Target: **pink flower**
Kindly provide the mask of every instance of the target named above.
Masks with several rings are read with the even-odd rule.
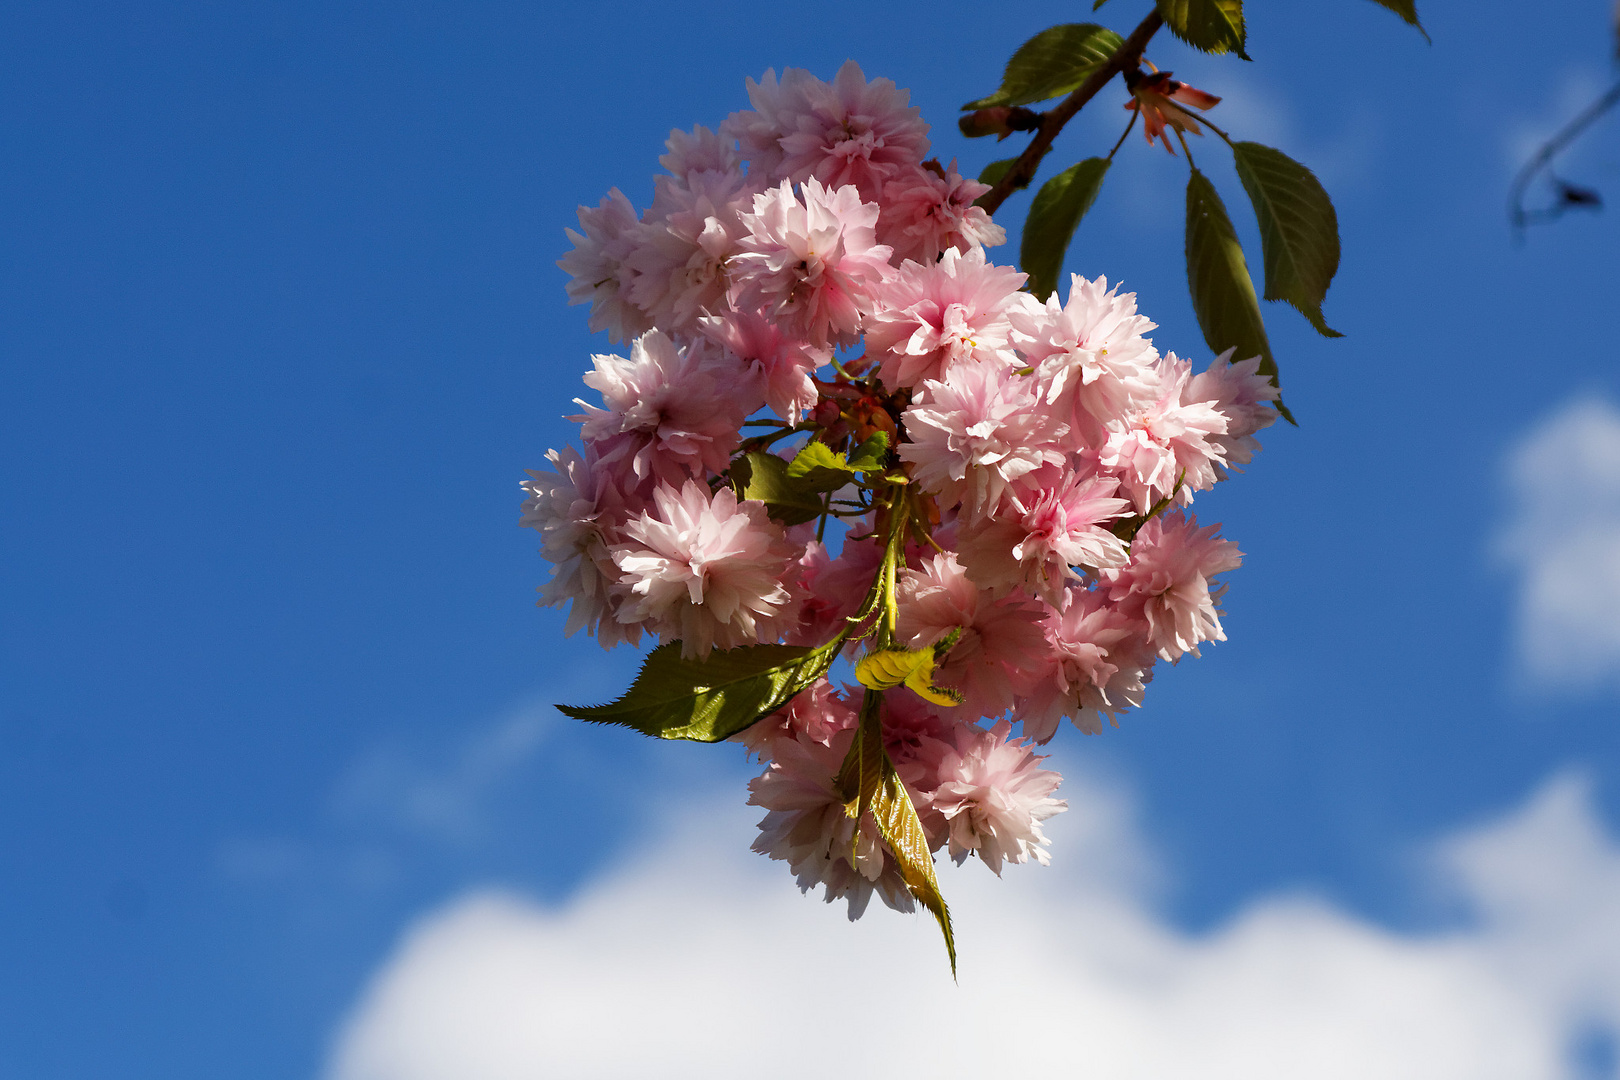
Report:
[[[913,260],[924,265],[932,264],[948,249],[965,253],[983,247],[1005,243],[1005,230],[993,222],[985,210],[973,203],[992,188],[958,173],[954,159],[948,168],[941,170],[936,161],[929,161],[911,170],[902,170],[884,185],[882,200],[883,209],[878,224],[878,238],[893,249],[893,261]]]
[[[641,229],[639,243],[623,260],[629,276],[629,296],[660,330],[673,333],[688,330],[699,315],[725,310],[728,284],[726,264],[747,232],[739,215],[751,206],[755,187],[739,172],[692,172],[682,179],[659,177],[654,205]]]
[[[792,622],[794,597],[784,583],[798,554],[778,525],[767,518],[763,503],[738,500],[731,488],[723,487],[713,494],[699,481],[689,479],[679,491],[660,484],[652,493],[653,510],[631,519],[623,527],[624,541],[610,549],[628,595],[616,617],[623,623],[645,623],[665,641],[679,637],[684,656],[704,658],[716,647],[724,649],[779,638],[781,630]]]
[[[939,499],[942,509],[960,505],[971,518],[996,516],[1012,484],[1045,465],[1061,465],[1066,458],[1060,443],[1068,429],[1039,406],[1034,383],[997,365],[981,363],[954,366],[943,381],[924,381],[921,397],[906,409],[903,418],[911,442],[899,445],[899,457],[915,465],[914,477]]]
[[[854,60],[845,63],[830,85],[799,69],[786,69],[779,85],[772,70],[757,83],[748,79],[748,92],[755,111],[733,113],[721,128],[722,135],[737,138],[753,170],[769,174],[771,179],[799,183],[814,178],[831,188],[855,184],[868,200],[880,197],[884,183],[905,167],[920,162],[928,152],[927,124],[920,119],[918,108],[908,106],[909,94],[886,78],[868,82]]]
[[[1096,443],[1102,427],[1138,403],[1156,396],[1157,387],[1153,366],[1159,355],[1145,335],[1156,325],[1136,312],[1135,293],[1119,294],[1101,277],[1091,281],[1073,274],[1067,303],[1059,305],[1055,292],[1043,305],[1033,301],[1009,312],[1016,346],[1036,368],[1044,399],[1070,426],[1073,437]]]
[[[1199,530],[1195,519],[1177,512],[1147,521],[1131,543],[1131,563],[1122,569],[1104,572],[1111,600],[1130,616],[1144,618],[1150,629],[1149,640],[1163,658],[1175,662],[1185,653],[1199,654],[1198,647],[1203,641],[1226,641],[1215,604],[1226,586],[1210,590],[1210,579],[1215,575],[1239,567],[1242,556],[1235,543],[1220,538],[1218,524]]]
[[[766,641],[818,647],[835,640],[870,597],[861,640],[843,639],[842,662],[874,643],[932,653],[933,683],[954,696],[834,685],[825,675],[731,739],[766,764],[748,798],[765,812],[753,850],[787,863],[805,892],[815,886],[859,917],[873,896],[909,912],[915,902],[870,813],[851,820],[838,778],[867,704],[880,708],[883,745],[933,850],[980,858],[999,875],[1005,862],[1048,862],[1044,822],[1067,806],[1054,795],[1060,779],[1035,751],[1068,719],[1089,735],[1141,704],[1156,667],[1223,638],[1220,576],[1242,562],[1237,546],[1167,503],[1185,504],[1254,456],[1278,395],[1255,358],[1233,364],[1230,350],[1195,377],[1188,363],[1156,350],[1134,294],[1074,274],[1066,297],[1039,301],[1021,290],[1026,275],[985,255],[1007,235],[975,201],[990,188],[926,157],[927,130],[904,92],[848,62],[830,83],[795,68],[748,83],[753,109],[732,114],[718,130],[671,131],[650,208],[641,216],[618,189],[580,215],[563,268],[570,303],[590,305],[590,327],[631,342],[627,357],[598,355],[583,380],[602,400],[579,405],[583,450],[554,451],[524,485],[523,526],[535,529],[552,571],[539,602],[567,608],[567,634],[585,628],[607,646],[651,635],[691,659],[735,664],[739,648]],[[786,464],[805,435],[846,451],[881,432],[900,466],[839,488],[822,518],[786,527],[726,480],[741,444]],[[1190,113],[1219,101],[1159,73],[1127,78],[1150,141],[1201,129]],[[1022,106],[980,110],[961,124],[968,135],[1038,128],[1041,116]],[[878,575],[890,543],[899,555],[891,579]],[[751,421],[769,432],[743,443]]]
[[[871,815],[864,815],[858,824],[848,817],[834,779],[850,746],[855,729],[847,727],[824,745],[801,734],[773,743],[773,758],[764,772],[750,783],[749,804],[766,808],[752,851],[787,862],[803,892],[822,884],[827,902],[845,898],[851,921],[861,916],[875,891],[888,906],[907,912],[915,909],[896,864],[889,858]]]
[[[1112,717],[1140,704],[1146,681],[1150,680],[1154,653],[1147,643],[1148,625],[1130,617],[1107,602],[1106,592],[1070,587],[1055,610],[1049,612],[1042,625],[1050,669],[1018,704],[1012,717],[1022,723],[1024,733],[1038,743],[1050,741],[1065,715],[1086,734],[1100,734],[1102,714]]]
[[[842,550],[836,559],[829,558],[826,548],[816,541],[810,541],[799,563],[800,587],[805,596],[800,612],[800,624],[785,635],[787,643],[814,646],[830,640],[859,609],[873,581],[882,557],[882,546],[870,540],[849,540],[846,535]]]
[[[565,635],[570,636],[582,628],[595,635],[605,649],[625,641],[638,645],[642,628],[619,623],[615,617],[621,602],[615,590],[620,578],[609,549],[619,538],[621,525],[630,512],[624,497],[610,485],[593,457],[568,448],[546,452],[551,471],[529,471],[531,479],[520,484],[526,495],[519,526],[535,529],[542,537],[541,555],[555,566],[553,578],[541,589],[541,606],[569,606]]]
[[[1169,139],[1163,136],[1167,126],[1178,131],[1201,136],[1202,131],[1195,118],[1177,103],[1188,105],[1206,111],[1220,102],[1220,98],[1173,79],[1169,71],[1156,71],[1145,75],[1139,71],[1126,73],[1127,84],[1133,95],[1132,100],[1124,104],[1125,109],[1140,112],[1144,125],[1144,132],[1150,146],[1159,137],[1165,149],[1173,156],[1175,152]]]
[[[1225,467],[1247,464],[1261,447],[1253,435],[1277,420],[1277,410],[1267,403],[1278,399],[1279,391],[1268,377],[1257,373],[1262,358],[1256,357],[1234,364],[1229,361],[1233,351],[1229,349],[1214,360],[1206,371],[1191,378],[1183,388],[1182,401],[1207,403],[1223,414],[1228,422],[1225,434],[1211,437],[1209,441],[1221,450]]]
[[[903,570],[898,579],[899,608],[897,635],[907,648],[918,649],[934,645],[956,629],[961,634],[936,671],[936,684],[963,692],[964,700],[960,708],[965,716],[997,716],[1005,712],[1019,694],[1026,693],[1040,673],[1044,640],[1039,625],[1043,610],[1037,602],[1017,595],[999,599],[970,580],[954,555],[948,553],[924,559],[919,568]]]
[[[1058,773],[1038,767],[1044,758],[1034,753],[1023,738],[1010,739],[1010,722],[1003,720],[989,730],[965,724],[956,729],[957,741],[940,766],[941,781],[932,798],[932,806],[949,821],[951,857],[959,864],[974,852],[999,876],[1003,861],[1019,864],[1031,858],[1043,865],[1049,864],[1048,842],[1040,827],[1043,821],[1067,809],[1067,803],[1050,797],[1062,780]]]
[[[1023,484],[999,517],[960,532],[957,542],[960,559],[975,582],[1001,595],[1016,587],[1059,604],[1068,583],[1081,577],[1074,567],[1095,569],[1122,566],[1129,560],[1125,546],[1105,525],[1127,513],[1131,503],[1116,496],[1116,478],[1056,469],[1030,474],[1047,480],[1042,484]]]
[[[828,190],[812,179],[804,182],[802,203],[787,182],[755,197],[753,213],[741,215],[748,232],[731,262],[730,303],[738,310],[755,310],[784,324],[784,331],[817,347],[853,343],[872,308],[873,295],[887,273],[890,249],[876,243],[874,229],[879,211],[877,203],[864,203],[852,185]]]
[[[667,153],[657,160],[673,177],[686,178],[692,173],[703,172],[729,173],[738,170],[743,160],[735,145],[734,139],[721,136],[703,125],[698,125],[689,133],[678,129],[672,130],[666,143]]]
[[[1191,492],[1209,489],[1218,480],[1223,448],[1216,438],[1226,432],[1227,418],[1210,403],[1187,403],[1184,390],[1190,374],[1190,365],[1170,354],[1157,364],[1159,393],[1156,399],[1126,414],[1108,433],[1107,440],[1098,457],[1101,465],[1120,474],[1122,490],[1133,498],[1139,513],[1146,513],[1161,500],[1175,495],[1182,506],[1191,501]]]
[[[603,462],[622,461],[640,481],[658,478],[677,486],[689,476],[725,471],[739,441],[740,422],[760,405],[759,383],[741,365],[706,343],[682,348],[661,331],[651,330],[634,341],[629,359],[613,355],[593,356],[594,371],[584,375],[584,383],[602,394],[606,409],[575,399],[587,411],[568,418],[581,423],[584,439],[596,444]]]
[[[745,366],[757,372],[767,405],[789,423],[797,423],[816,405],[818,394],[812,377],[816,369],[830,361],[831,351],[785,334],[779,323],[760,314],[750,311],[698,319],[699,329],[708,339],[722,346]]]
[[[877,291],[875,311],[866,324],[867,356],[881,361],[880,376],[886,388],[914,387],[926,379],[942,379],[952,363],[987,362],[1007,367],[1019,366],[1009,344],[1011,328],[1006,316],[1027,276],[1013,269],[988,263],[982,249],[974,249],[963,255],[952,248],[936,263],[905,262]]]
[[[839,692],[824,678],[794,697],[787,705],[733,736],[731,741],[742,742],[761,762],[775,757],[775,744],[782,739],[802,739],[828,747],[838,734],[855,726],[858,721],[858,702],[852,701],[850,691]]]
[[[589,328],[593,331],[608,330],[610,342],[617,343],[645,331],[651,324],[643,312],[631,302],[626,287],[630,272],[622,265],[640,241],[640,223],[635,210],[624,195],[615,187],[596,209],[579,206],[578,217],[585,234],[564,229],[575,248],[556,264],[572,279],[565,288],[571,305],[590,302]]]

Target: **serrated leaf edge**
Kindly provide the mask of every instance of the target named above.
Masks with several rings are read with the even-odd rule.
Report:
[[[1333,265],[1323,289],[1323,298],[1337,271],[1340,254],[1336,212],[1325,190],[1309,168],[1275,148],[1249,141],[1242,141],[1232,145],[1236,170],[1254,209],[1262,240],[1263,264],[1269,262],[1272,251],[1273,230],[1267,226],[1267,215],[1275,222],[1277,230],[1284,231],[1282,222],[1285,215],[1268,190],[1259,184],[1259,173],[1266,166],[1262,158],[1245,154],[1243,148],[1250,147],[1281,157],[1299,169],[1327,202],[1331,220],[1333,251]],[[1264,298],[1269,301],[1284,301],[1301,313],[1316,330],[1325,337],[1334,338],[1344,336],[1327,325],[1318,300],[1314,306],[1304,299],[1283,292],[1281,286],[1274,283],[1270,266],[1266,266]],[[1304,275],[1299,269],[1292,249],[1285,242],[1278,250],[1279,256],[1291,261],[1293,278],[1303,283]],[[1285,182],[1297,182],[1297,178],[1287,178]],[[1257,183],[1249,182],[1252,175]]]

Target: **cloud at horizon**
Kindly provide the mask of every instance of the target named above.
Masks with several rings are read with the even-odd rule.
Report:
[[[1095,1078],[1140,1078],[1553,1080],[1579,1074],[1580,1056],[1611,1056],[1620,1022],[1620,848],[1599,823],[1586,779],[1566,772],[1503,817],[1444,839],[1429,850],[1425,866],[1470,916],[1462,927],[1428,934],[1396,934],[1305,893],[1261,895],[1209,934],[1190,934],[1168,923],[1154,901],[1165,872],[1136,828],[1128,792],[1072,775],[1054,868],[1014,867],[998,882],[976,864],[944,874],[962,953],[960,985],[952,985],[932,922],[877,909],[850,925],[839,910],[798,895],[781,867],[749,854],[737,838],[752,826],[748,807],[691,804],[667,815],[666,832],[562,905],[548,907],[509,890],[474,889],[427,914],[406,931],[335,1036],[326,1080],[531,1080],[536,1077],[704,1076],[822,1076],[831,1061],[856,1061],[868,1075],[913,1068],[938,1077],[994,1075],[1012,1069],[1078,1069]]]

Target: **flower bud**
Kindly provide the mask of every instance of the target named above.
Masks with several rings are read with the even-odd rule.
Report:
[[[978,110],[959,118],[959,127],[963,135],[969,138],[983,137],[993,134],[1003,138],[1012,131],[1006,122],[1011,110],[1007,107],[993,107]]]
[[[1021,106],[1012,107],[998,106],[978,110],[959,119],[959,128],[966,137],[975,138],[994,134],[1000,140],[1015,131],[1033,131],[1039,129],[1041,122],[1040,114]]]
[[[811,414],[812,421],[818,426],[824,429],[829,429],[833,427],[839,422],[841,412],[838,402],[826,398],[817,403]]]

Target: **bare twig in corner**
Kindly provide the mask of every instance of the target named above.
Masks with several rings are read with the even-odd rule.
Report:
[[[1582,208],[1594,209],[1602,207],[1601,199],[1596,192],[1563,181],[1550,171],[1553,158],[1581,133],[1620,100],[1620,82],[1617,82],[1538,149],[1518,174],[1511,186],[1508,211],[1510,222],[1515,229],[1521,230],[1530,224],[1556,219],[1569,209]],[[1524,205],[1524,198],[1531,182],[1544,171],[1550,175],[1557,189],[1557,202],[1547,208],[1527,210]]]

